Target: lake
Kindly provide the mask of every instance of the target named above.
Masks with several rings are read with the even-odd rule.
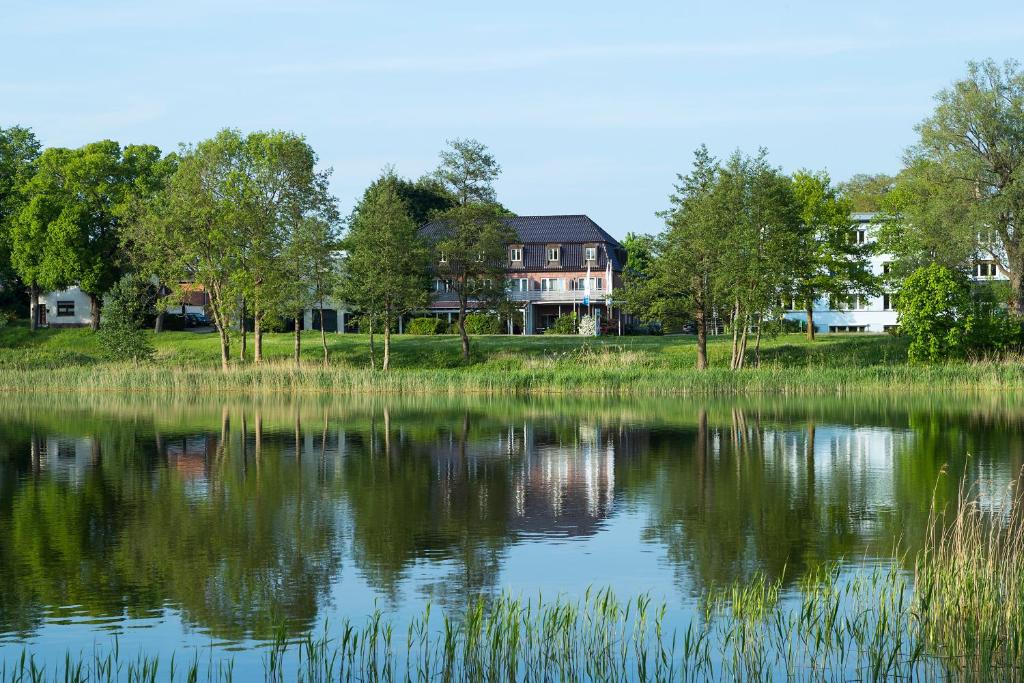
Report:
[[[294,635],[380,610],[400,625],[429,603],[458,613],[476,596],[503,593],[581,596],[587,587],[610,587],[623,596],[647,593],[668,607],[668,622],[678,624],[691,617],[706,589],[764,575],[794,592],[807,569],[836,561],[845,572],[889,561],[896,546],[912,555],[927,532],[932,498],[954,499],[962,473],[976,485],[982,505],[1004,505],[1024,462],[1024,403],[1011,397],[903,397],[629,401],[571,397],[502,398],[272,397],[259,400],[155,397],[7,396],[0,417],[0,661],[30,651],[51,662],[119,639],[121,647],[156,654],[197,650],[235,659],[235,675],[262,673],[263,646],[282,624]]]

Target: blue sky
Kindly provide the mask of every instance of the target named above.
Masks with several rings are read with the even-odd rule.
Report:
[[[718,155],[766,146],[773,162],[787,169],[826,169],[839,181],[857,172],[897,171],[904,148],[914,140],[913,125],[929,113],[934,93],[962,75],[967,59],[1024,57],[1024,3],[999,0],[979,4],[958,2],[660,2],[339,2],[295,0],[288,2],[178,0],[174,2],[0,2],[0,126],[28,124],[47,145],[75,146],[100,138],[156,144],[167,150],[230,126],[246,130],[280,128],[304,133],[334,174],[333,187],[344,211],[385,164],[412,178],[433,168],[446,137],[477,137],[492,149],[505,170],[497,186],[501,202],[519,214],[586,213],[617,237],[629,231],[657,232],[676,172],[687,170],[693,149],[703,141]]]

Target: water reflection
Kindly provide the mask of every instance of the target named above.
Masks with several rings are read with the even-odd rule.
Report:
[[[231,402],[26,397],[8,400],[0,420],[0,632],[17,641],[82,621],[106,628],[176,615],[187,629],[228,641],[268,637],[283,619],[298,632],[339,611],[356,610],[375,598],[398,610],[415,610],[425,597],[455,607],[481,592],[545,586],[545,577],[569,572],[581,592],[603,566],[629,567],[612,579],[625,594],[667,584],[680,606],[694,593],[762,571],[792,581],[812,564],[889,555],[897,542],[912,553],[924,532],[933,491],[941,501],[954,494],[958,477],[939,477],[943,467],[978,480],[984,500],[1001,501],[1024,461],[1023,410],[1012,400],[960,403],[871,400],[728,402],[688,401],[629,402],[485,399],[455,401],[379,399]]]

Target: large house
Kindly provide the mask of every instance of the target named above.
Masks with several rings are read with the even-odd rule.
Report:
[[[515,216],[505,220],[516,235],[515,241],[507,245],[506,284],[511,300],[521,308],[522,323],[509,321],[509,332],[528,335],[543,332],[561,315],[576,312],[581,315],[594,315],[598,321],[598,328],[614,334],[622,334],[627,320],[614,298],[614,292],[622,287],[622,273],[627,255],[622,245],[586,215],[552,215],[548,216]],[[434,294],[426,314],[453,321],[458,313],[458,299],[443,279],[435,279]],[[427,239],[437,238],[445,227],[439,223],[429,223],[421,229]]]
[[[838,301],[823,297],[814,303],[814,324],[818,333],[839,332],[867,332],[882,333],[896,328],[898,324],[898,315],[895,305],[895,291],[888,291],[879,296],[855,294]],[[859,244],[870,244],[875,241],[879,227],[876,213],[854,213],[851,217],[851,238]],[[973,265],[972,277],[976,281],[998,280],[1007,279],[998,271],[995,260],[979,259]],[[872,274],[882,277],[888,272],[888,264],[893,260],[891,254],[871,254],[870,261]],[[785,318],[806,323],[806,312],[802,310],[799,302],[793,301],[791,310],[785,313]]]

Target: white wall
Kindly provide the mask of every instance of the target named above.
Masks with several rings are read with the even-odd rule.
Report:
[[[91,302],[89,296],[76,285],[65,290],[45,293],[38,296],[38,305],[47,307],[47,326],[81,326],[90,325],[92,321],[91,308]],[[74,305],[74,316],[57,316],[57,301],[72,301]]]
[[[887,327],[898,325],[898,313],[894,310],[885,310],[883,304],[884,298],[880,297],[865,297],[863,307],[855,310],[833,310],[827,298],[816,301],[813,308],[815,329],[821,333],[828,333],[831,326],[865,326],[866,332],[883,333]],[[873,242],[877,235],[878,225],[872,222],[875,214],[853,214],[853,227],[867,227],[868,242]],[[884,264],[892,260],[889,254],[880,254],[870,257],[871,272],[881,277]],[[784,313],[785,318],[806,323],[806,314],[803,310]],[[1005,280],[1005,276],[997,276],[992,280]]]

